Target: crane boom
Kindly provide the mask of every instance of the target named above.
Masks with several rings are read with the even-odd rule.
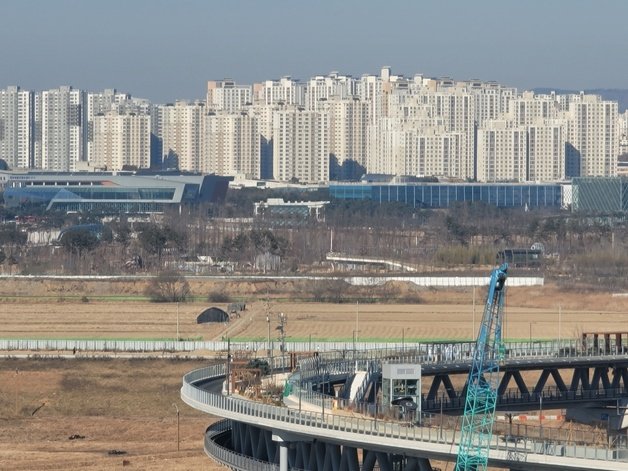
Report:
[[[461,436],[455,471],[485,471],[487,467],[489,450],[494,420],[497,397],[497,390],[499,378],[499,365],[503,357],[502,328],[503,308],[505,296],[505,283],[507,276],[508,265],[504,264],[491,272],[488,293],[484,312],[473,354],[473,362],[467,382],[464,413],[462,421]]]

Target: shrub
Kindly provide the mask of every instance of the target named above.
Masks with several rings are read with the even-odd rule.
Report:
[[[231,297],[227,294],[223,292],[217,291],[215,292],[210,292],[207,298],[208,301],[214,303],[227,303],[231,302]]]
[[[167,271],[169,272],[163,272],[151,280],[145,291],[145,295],[149,297],[152,302],[186,302],[191,293],[190,286],[185,277],[175,272]]]

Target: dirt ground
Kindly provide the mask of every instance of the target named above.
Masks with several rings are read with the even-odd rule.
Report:
[[[203,451],[203,431],[214,419],[187,406],[178,398],[183,373],[204,365],[200,362],[169,360],[28,360],[0,359],[0,470],[79,470],[102,471],[114,469],[123,469],[162,470],[223,470],[206,457]],[[180,409],[180,451],[177,451],[176,410],[173,403]],[[114,449],[125,454],[110,454]],[[77,435],[84,437],[70,440]]]

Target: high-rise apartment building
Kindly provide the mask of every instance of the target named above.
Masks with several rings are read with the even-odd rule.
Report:
[[[475,98],[463,88],[456,87],[445,91],[424,94],[424,102],[432,108],[432,116],[442,118],[446,133],[458,133],[461,137],[460,147],[461,153],[458,160],[450,163],[448,176],[461,179],[474,178],[475,121]]]
[[[89,93],[86,94],[84,120],[84,138],[86,159],[91,163],[92,161],[92,146],[94,137],[93,132],[93,125],[95,116],[106,113],[112,110],[115,104],[130,100],[131,96],[125,93],[119,93],[114,89],[106,89],[101,92]]]
[[[569,109],[568,113],[569,127],[566,152],[566,173],[567,177],[582,176],[615,176],[617,169],[617,158],[619,151],[617,121],[618,123],[618,106],[617,102],[602,100],[599,96],[582,94],[573,95],[569,101]]]
[[[395,154],[396,150],[399,146],[398,143],[402,134],[401,129],[404,120],[397,118],[387,118],[381,118],[369,126],[367,132],[368,146],[368,150],[366,162],[367,173],[397,174],[399,165],[398,160]]]
[[[33,163],[33,137],[32,133],[34,122],[33,117],[34,101],[32,92],[22,90],[16,86],[10,86],[0,92],[0,158],[4,160],[10,168],[30,168]]]
[[[339,75],[338,72],[332,72],[327,76],[317,76],[312,78],[308,81],[306,91],[307,109],[313,111],[319,111],[321,106],[324,106],[325,102],[334,99],[339,99],[341,100],[350,98],[354,96],[356,92],[356,81],[350,76]]]
[[[540,182],[545,181],[557,181],[564,180],[565,176],[565,150],[567,127],[567,123],[565,120],[553,119],[547,120],[537,120],[532,124],[527,127],[528,144],[527,149],[528,171],[527,180]]]
[[[110,111],[103,114],[94,115],[93,125],[92,159],[90,163],[94,167],[106,169],[110,171],[122,170],[125,166],[138,168],[149,168],[151,151],[150,147],[151,139],[151,131],[150,114],[122,113],[115,111]]]
[[[221,81],[207,81],[207,88],[206,103],[208,111],[226,111],[232,113],[242,110],[246,106],[252,105],[253,100],[252,93],[252,87],[248,85],[238,85],[232,80],[226,79]]]
[[[159,106],[159,128],[162,150],[162,160],[167,168],[177,168],[182,171],[198,172],[205,157],[205,127],[206,117],[205,104],[201,102],[190,103],[183,101],[179,101],[174,104]]]
[[[527,126],[539,121],[551,119],[557,119],[561,114],[560,105],[555,98],[555,95],[536,95],[532,92],[523,92],[519,97],[511,99],[508,104],[508,116],[516,126]]]
[[[326,104],[322,111],[328,113],[330,165],[330,180],[357,180],[366,172],[367,144],[367,135],[370,118],[370,104],[356,99],[333,99]]]
[[[260,178],[260,135],[257,129],[257,119],[245,113],[232,114],[220,113],[215,114],[211,113],[207,116],[206,131],[207,138],[206,155],[199,169],[204,173],[214,173],[231,176],[242,175],[247,178],[256,179]]]
[[[69,86],[63,86],[57,89],[43,91],[36,97],[35,110],[36,139],[39,138],[39,128],[41,132],[39,144],[35,143],[35,163],[40,164],[42,169],[54,171],[74,171],[78,162],[84,161],[83,144],[84,140],[83,129],[84,93]]]
[[[423,130],[421,133],[416,135],[416,164],[411,170],[410,175],[425,176],[441,176],[448,177],[456,173],[455,167],[461,159],[463,150],[463,134],[455,132],[445,132],[435,128]]]
[[[527,131],[525,127],[514,126],[507,120],[491,120],[485,122],[483,127],[478,129],[477,146],[477,180],[481,182],[511,181],[516,182],[527,181]]]
[[[277,80],[268,80],[262,83],[257,83],[253,85],[254,105],[288,105],[305,106],[306,85],[287,76]]]
[[[273,138],[273,175],[275,180],[286,181],[296,180],[305,183],[329,182],[329,148],[327,114],[318,112],[291,109],[278,111],[274,115]]]

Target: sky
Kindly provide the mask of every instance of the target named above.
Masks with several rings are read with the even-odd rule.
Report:
[[[628,1],[622,0],[376,0],[2,0],[0,11],[0,89],[13,84],[33,91],[67,85],[91,91],[114,88],[161,104],[179,99],[205,99],[206,81],[230,78],[243,85],[288,75],[303,80],[334,71],[358,77],[364,74],[378,74],[383,65],[391,66],[394,74],[491,80],[522,89],[541,87],[579,90],[597,88],[628,88],[628,38],[626,25]]]

